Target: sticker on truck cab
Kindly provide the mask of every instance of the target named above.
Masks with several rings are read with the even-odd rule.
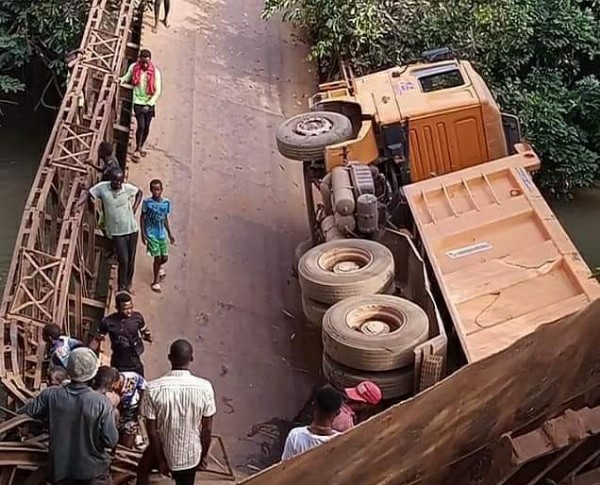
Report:
[[[446,252],[447,256],[452,259],[456,259],[487,251],[492,249],[492,245],[486,242],[479,243],[451,250]]]

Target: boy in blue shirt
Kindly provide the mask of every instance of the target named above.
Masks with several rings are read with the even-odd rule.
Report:
[[[150,288],[156,292],[162,292],[160,282],[165,276],[164,266],[168,259],[169,247],[169,243],[174,244],[175,240],[171,232],[168,217],[171,211],[171,203],[169,199],[162,197],[163,185],[159,179],[155,179],[150,182],[150,189],[152,196],[143,201],[140,221],[141,227],[142,243],[147,247],[147,251],[154,259],[153,269],[154,271],[154,279]]]

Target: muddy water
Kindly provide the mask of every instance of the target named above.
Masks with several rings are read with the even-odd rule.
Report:
[[[590,267],[593,269],[600,266],[600,189],[589,189],[583,190],[576,194],[575,200],[571,202],[559,201],[555,201],[550,203],[558,218]]]
[[[23,129],[0,126],[0,289],[4,288],[5,281],[10,264],[25,202],[36,172],[46,141],[48,134],[46,127],[38,128],[33,125],[29,128]],[[5,124],[5,120],[0,119],[0,123]]]

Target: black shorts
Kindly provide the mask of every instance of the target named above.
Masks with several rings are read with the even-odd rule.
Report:
[[[156,113],[155,106],[151,106],[135,104],[133,106],[134,113],[136,117],[143,115],[144,115],[148,116],[152,118],[155,117]],[[146,113],[142,110],[146,107],[150,108],[149,109]]]

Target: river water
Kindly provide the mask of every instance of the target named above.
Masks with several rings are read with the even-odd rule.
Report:
[[[45,123],[39,126],[32,122],[31,126],[15,128],[0,126],[0,289],[4,288],[5,280],[10,264],[24,206],[49,134]],[[0,119],[0,123],[6,121]]]

